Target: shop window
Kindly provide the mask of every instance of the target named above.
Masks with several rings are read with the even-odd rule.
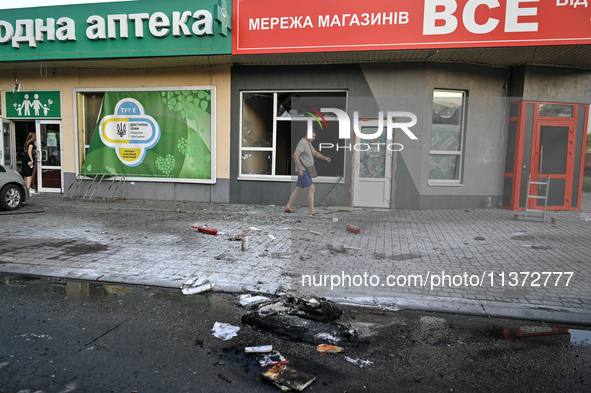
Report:
[[[100,116],[101,112],[104,95],[104,93],[86,93],[82,95],[83,97],[83,105],[84,109],[83,114],[83,128],[84,159],[85,157],[97,126],[100,120]]]
[[[433,96],[432,122],[430,156],[429,185],[445,185],[460,184],[461,179],[463,156],[463,144],[465,129],[465,113],[466,91],[435,90]]]
[[[316,131],[316,140],[312,143],[318,151],[320,143],[332,143],[335,147],[338,143],[338,121],[333,113],[323,113],[324,121],[321,130],[316,119],[310,114],[315,114],[314,110],[320,111],[321,108],[336,108],[346,111],[346,92],[340,91],[322,92],[299,91],[295,92],[242,92],[242,101],[240,152],[240,179],[258,179],[291,180],[291,176],[295,174],[295,165],[292,158],[295,147],[300,139],[305,136],[309,129]],[[315,162],[320,177],[330,178],[337,177],[342,178],[344,174],[345,150],[333,148],[330,152],[322,151],[324,155],[329,156],[332,160],[330,164],[319,160]]]

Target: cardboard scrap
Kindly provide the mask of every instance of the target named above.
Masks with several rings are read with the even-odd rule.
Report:
[[[272,382],[283,391],[286,391],[292,389],[298,391],[302,391],[312,383],[317,378],[313,376],[299,371],[287,366],[280,365],[271,368],[263,373],[262,377]]]

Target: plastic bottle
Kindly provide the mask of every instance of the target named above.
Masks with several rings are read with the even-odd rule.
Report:
[[[218,231],[216,230],[218,229],[203,226],[199,226],[197,227],[198,231],[206,233],[213,235],[216,235]]]
[[[360,233],[360,227],[349,224],[346,227],[346,229],[352,232],[356,233]]]
[[[486,209],[489,210],[490,210],[491,206],[491,199],[490,195],[487,199],[486,205]]]
[[[247,232],[245,230],[242,235],[241,243],[242,249],[242,251],[248,251],[249,243],[249,236]]]
[[[328,241],[327,246],[329,249],[340,252],[346,252],[346,249],[344,245],[336,241],[331,241]]]

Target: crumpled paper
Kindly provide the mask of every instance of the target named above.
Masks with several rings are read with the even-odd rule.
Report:
[[[240,327],[231,325],[227,323],[223,323],[215,322],[212,331],[214,336],[221,339],[225,341],[237,336],[237,333],[240,329]]]

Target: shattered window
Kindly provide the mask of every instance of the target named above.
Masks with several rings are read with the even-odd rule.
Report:
[[[250,176],[266,176],[291,178],[295,173],[295,165],[293,155],[295,147],[309,129],[314,129],[318,138],[312,144],[318,150],[321,143],[335,146],[338,142],[338,122],[333,112],[322,113],[321,108],[335,108],[346,111],[347,103],[347,95],[345,91],[282,91],[280,92],[242,92],[240,155],[240,176],[246,178]],[[345,161],[344,149],[338,150],[334,149],[330,154],[331,164],[321,160],[315,160],[319,176],[332,177],[342,177],[344,173]],[[335,130],[334,135],[327,130]]]
[[[242,127],[242,147],[271,147],[273,142],[273,94],[269,93],[245,93],[243,98]]]
[[[433,96],[432,123],[430,154],[430,161],[429,180],[459,182],[461,174],[462,152],[464,125],[464,112],[466,92],[462,91],[435,90]]]

